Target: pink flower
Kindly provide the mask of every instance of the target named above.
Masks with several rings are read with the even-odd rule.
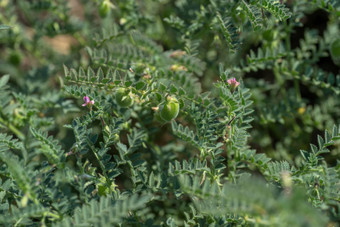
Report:
[[[87,96],[84,96],[83,99],[85,103],[81,105],[84,106],[89,106],[90,110],[92,110],[92,105],[95,103],[94,100],[89,100],[91,99]]]
[[[235,78],[230,78],[232,79],[227,80],[227,82],[230,86],[231,90],[232,93],[240,84],[239,82],[237,82]]]

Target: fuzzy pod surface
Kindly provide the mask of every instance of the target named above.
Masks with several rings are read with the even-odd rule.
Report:
[[[122,107],[128,107],[132,105],[133,103],[133,98],[129,90],[124,88],[120,88],[116,91],[115,98],[115,99],[118,105]]]
[[[159,115],[162,120],[166,121],[170,121],[174,119],[178,116],[179,110],[179,103],[177,99],[173,97],[167,97],[167,101],[166,99],[165,103],[161,104],[159,108]]]

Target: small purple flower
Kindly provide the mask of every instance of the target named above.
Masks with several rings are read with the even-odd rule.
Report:
[[[227,79],[227,83],[230,85],[231,91],[232,93],[240,84],[240,83],[236,81],[236,78],[232,78],[228,80]]]
[[[89,106],[90,110],[92,110],[92,105],[96,102],[93,100],[89,100],[91,99],[87,96],[84,96],[83,99],[85,103],[81,105],[84,106]]]

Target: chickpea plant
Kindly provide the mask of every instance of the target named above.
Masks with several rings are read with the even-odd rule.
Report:
[[[11,30],[3,36],[10,48],[25,47],[19,53],[24,57],[30,49],[38,65],[23,79],[25,67],[14,70],[11,56],[5,65],[8,72],[0,78],[0,226],[240,226],[340,226],[340,163],[338,158],[340,137],[339,112],[332,112],[333,108],[339,107],[340,75],[331,75],[314,64],[327,55],[336,67],[339,63],[339,38],[332,38],[339,30],[340,5],[333,1],[279,1],[261,0],[221,1],[217,0],[181,1],[148,1],[120,0],[76,1],[84,11],[83,22],[71,19],[70,10],[63,8],[64,0],[23,3],[0,2],[8,8],[28,13],[23,21],[17,21],[17,25],[33,23],[35,14],[29,15],[30,10],[36,9],[44,15],[49,13],[57,17],[51,37],[64,32],[77,39],[79,45],[66,56],[52,52],[48,63],[42,56],[50,25],[48,20],[34,26],[38,33],[31,39],[14,38]],[[271,132],[268,121],[291,126],[298,132],[305,131],[325,121],[322,117],[314,119],[318,107],[324,107],[329,113],[327,121],[331,126],[314,136],[315,143],[287,153],[282,147],[273,145],[275,152],[266,153]],[[330,14],[324,37],[318,43],[310,30],[301,39],[301,47],[293,48],[293,30],[299,27],[310,9],[320,9]],[[300,86],[312,87],[319,101],[311,108],[302,97]],[[272,84],[261,79],[255,81],[248,77],[258,70],[273,70]],[[261,109],[264,105],[273,105],[280,101],[284,102],[282,111],[273,117],[274,107],[266,112]],[[283,143],[294,142],[302,134],[286,135],[284,130],[281,134]],[[55,79],[47,82],[54,90],[45,87],[39,80],[48,76]],[[331,102],[327,107],[320,94],[325,94]],[[11,29],[10,25],[0,27],[0,34]],[[16,21],[16,17],[8,21],[0,17],[0,23]],[[311,115],[302,115],[313,107]],[[44,45],[39,52],[34,52],[40,45]]]

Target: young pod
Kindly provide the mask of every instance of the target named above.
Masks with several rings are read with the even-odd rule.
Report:
[[[98,10],[98,14],[99,12],[100,17],[104,18],[107,17],[107,16],[110,12],[111,8],[111,4],[109,0],[103,0],[100,4]]]
[[[169,96],[166,101],[159,106],[159,116],[162,120],[167,122],[172,120],[176,118],[179,112],[179,103],[177,99],[173,97]]]
[[[115,99],[118,105],[125,108],[128,107],[130,107],[133,103],[133,98],[129,90],[124,88],[120,88],[116,91],[115,98]]]

